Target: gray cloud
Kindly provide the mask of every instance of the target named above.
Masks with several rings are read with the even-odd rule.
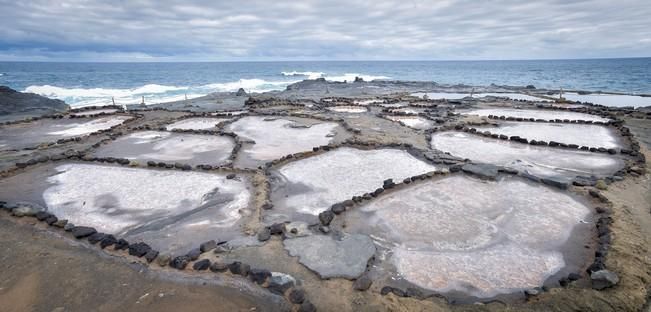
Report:
[[[121,1],[72,0],[68,1],[0,1],[3,12],[0,21],[0,60],[290,60],[313,59],[351,60],[358,59],[512,59],[648,56],[651,49],[651,0],[522,1],[510,0],[484,1],[459,0],[347,1],[203,1],[155,1],[151,0]]]

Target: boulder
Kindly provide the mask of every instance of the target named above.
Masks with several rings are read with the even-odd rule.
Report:
[[[216,241],[212,240],[205,242],[200,245],[200,251],[203,253],[214,249],[218,246],[217,245]]]
[[[592,273],[590,276],[592,283],[592,288],[595,289],[600,290],[611,287],[615,286],[619,281],[617,274],[608,270],[603,269]]]
[[[299,257],[299,262],[318,274],[322,278],[328,278],[341,277],[351,279],[355,279],[364,273],[369,259],[374,256],[376,249],[374,244],[368,236],[359,234],[344,235],[340,240],[335,240],[329,236],[321,235],[314,235],[283,240],[285,248],[291,256]]]
[[[284,295],[285,292],[296,284],[296,280],[291,276],[287,274],[278,272],[272,272],[269,280],[269,284],[268,289],[273,293],[281,295]]]
[[[94,244],[95,244],[103,240],[106,236],[106,234],[98,232],[99,233],[95,233],[89,236],[88,239],[89,243]]]
[[[114,250],[121,250],[126,249],[129,247],[129,243],[124,239],[119,239],[115,244]]]
[[[262,269],[251,269],[249,272],[249,279],[259,285],[264,284],[267,280],[269,278],[272,276],[270,271]]]
[[[197,248],[190,250],[187,254],[187,256],[190,261],[194,261],[198,259],[202,252],[201,251],[199,248]]]
[[[211,265],[211,263],[209,259],[203,259],[198,261],[193,264],[193,269],[199,271],[207,270]]]
[[[105,235],[100,242],[100,247],[103,249],[109,246],[113,245],[117,243],[117,239],[112,235],[108,234],[110,235]]]
[[[271,235],[270,229],[266,227],[263,228],[258,231],[257,235],[257,239],[262,242],[266,241],[270,239]]]
[[[151,249],[144,255],[144,257],[148,263],[150,263],[156,259],[158,257],[159,253],[157,250]]]
[[[247,276],[250,270],[250,265],[236,261],[228,265],[228,268],[231,273],[234,274],[245,276]]]
[[[228,268],[228,267],[225,263],[219,262],[215,262],[211,264],[210,269],[213,272],[225,272]]]
[[[366,274],[361,276],[357,279],[355,281],[353,284],[353,289],[360,291],[364,291],[369,289],[372,284],[372,280]]]
[[[300,304],[304,302],[305,300],[305,292],[301,289],[293,288],[295,289],[291,289],[288,295],[288,298],[291,303],[296,304]]]
[[[169,263],[170,267],[180,270],[181,270],[185,269],[190,260],[188,257],[189,256],[182,255],[184,256],[178,256],[172,259]]]
[[[145,254],[151,250],[151,247],[147,244],[143,242],[139,242],[134,244],[130,244],[128,248],[129,255],[140,257],[144,256]]]
[[[322,212],[318,215],[319,221],[320,219],[321,224],[328,226],[334,218],[334,214],[332,211],[328,210]]]
[[[71,232],[74,237],[78,239],[84,238],[96,233],[97,232],[94,228],[90,227],[82,226],[74,226],[76,227],[72,228]]]

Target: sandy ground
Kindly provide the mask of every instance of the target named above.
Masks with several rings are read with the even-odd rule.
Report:
[[[135,264],[129,265],[118,259],[100,255],[97,251],[53,235],[30,224],[19,224],[5,216],[0,221],[0,248],[3,252],[0,258],[0,311],[6,312],[35,311],[210,311],[259,311],[282,310],[277,303],[265,301],[258,296],[251,295],[234,288],[220,286],[200,281],[187,281],[160,277],[157,273],[148,272],[146,268]],[[34,218],[25,218],[19,223],[36,222]]]

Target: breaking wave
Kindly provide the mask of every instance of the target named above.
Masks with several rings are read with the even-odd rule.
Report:
[[[210,84],[191,87],[187,86],[170,86],[154,84],[150,84],[135,88],[127,89],[99,88],[67,88],[48,85],[36,85],[27,87],[23,92],[35,93],[50,98],[62,100],[74,107],[111,105],[114,98],[116,104],[120,105],[127,104],[140,104],[144,98],[145,104],[154,104],[181,100],[195,98],[214,92],[232,92],[242,88],[248,92],[264,92],[285,89],[288,85],[298,81],[268,81],[261,79],[242,79],[232,82]]]
[[[153,84],[149,84],[134,88],[68,88],[49,85],[33,85],[26,88],[23,92],[35,93],[47,97],[62,100],[74,107],[111,105],[114,98],[116,104],[120,105],[127,104],[140,104],[143,100],[147,104],[155,104],[199,97],[214,92],[234,92],[241,88],[248,93],[259,93],[279,90],[283,90],[289,85],[307,79],[325,78],[330,81],[349,82],[354,81],[355,77],[360,77],[366,81],[377,79],[388,79],[388,77],[348,73],[341,75],[329,75],[319,72],[293,72],[282,72],[283,76],[297,78],[272,81],[261,79],[240,79],[236,81],[209,84],[194,86],[176,86]]]
[[[306,71],[302,72],[296,71],[292,71],[290,72],[282,72],[280,73],[284,76],[302,76],[309,77],[306,79],[310,79],[312,80],[323,77],[326,74],[322,72],[312,72]]]

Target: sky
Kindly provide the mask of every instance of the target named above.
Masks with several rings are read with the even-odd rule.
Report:
[[[238,1],[202,0],[171,1],[163,0],[103,0],[14,1],[0,0],[0,61],[263,61],[286,60],[468,60],[651,57],[651,0],[551,0],[547,1],[483,0],[413,0],[325,1],[303,0]]]

